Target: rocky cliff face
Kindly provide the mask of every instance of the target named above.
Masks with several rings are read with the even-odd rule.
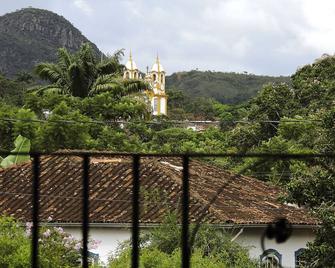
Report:
[[[32,8],[27,8],[0,16],[0,72],[10,77],[21,71],[31,71],[36,64],[42,61],[54,61],[57,56],[57,48],[64,47],[72,52],[76,51],[82,43],[90,42],[98,56],[101,53],[96,46],[92,43],[77,29],[68,21],[63,17],[56,14],[50,11]]]

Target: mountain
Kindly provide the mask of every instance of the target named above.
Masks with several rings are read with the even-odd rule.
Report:
[[[25,8],[20,10],[0,16],[0,72],[7,77],[12,78],[17,74],[24,71],[30,72],[37,63],[45,61],[50,62],[57,60],[57,48],[64,47],[72,52],[76,51],[82,43],[89,42],[99,57],[101,53],[97,47],[91,42],[76,28],[65,18],[47,10],[32,8]],[[277,82],[290,82],[289,77],[279,77],[261,76],[250,74],[230,73],[192,70],[188,72],[178,72],[166,77],[167,88],[171,89],[175,88],[180,89],[192,96],[196,96],[211,97],[223,103],[239,103],[244,101],[255,95],[258,90],[266,83]]]
[[[278,82],[278,83],[283,82],[290,83],[290,77],[281,76],[279,77],[264,76],[245,73],[202,71],[193,70],[188,72],[178,72],[166,77],[166,87],[169,89],[179,89],[191,96],[200,96],[213,98],[223,103],[240,103],[247,100],[256,95],[257,92],[261,89],[264,84]]]
[[[64,47],[73,52],[77,50],[82,43],[89,42],[98,55],[101,53],[96,46],[91,42],[76,28],[65,18],[47,10],[32,8],[25,8],[20,10],[0,16],[0,72],[9,77],[13,77],[16,74],[23,71],[31,71],[37,63],[45,61],[56,61],[57,48]]]

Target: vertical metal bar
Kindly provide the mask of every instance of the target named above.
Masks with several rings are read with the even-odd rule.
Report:
[[[139,193],[140,185],[139,178],[140,158],[138,155],[134,155],[133,158],[133,179],[132,200],[132,205],[133,209],[132,214],[132,264],[131,268],[138,268],[139,266]]]
[[[34,155],[33,158],[33,180],[32,184],[33,200],[33,205],[32,218],[33,222],[32,231],[32,247],[31,264],[33,268],[35,268],[39,267],[38,249],[39,229],[39,189],[40,185],[39,181],[40,167],[40,159],[39,155]]]
[[[83,198],[82,229],[83,248],[82,253],[82,266],[83,268],[87,268],[89,267],[88,260],[88,244],[89,222],[89,156],[84,154],[83,159]]]
[[[189,243],[189,156],[184,154],[183,159],[183,176],[182,187],[183,185],[182,192],[182,233],[181,237],[182,241],[182,268],[189,268],[190,266],[190,251],[188,243]]]

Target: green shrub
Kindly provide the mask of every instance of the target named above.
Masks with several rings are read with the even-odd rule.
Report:
[[[192,268],[218,268],[232,267],[241,268],[257,268],[257,262],[250,259],[247,250],[231,240],[230,236],[222,229],[217,228],[207,225],[203,225],[199,230],[195,238],[192,250],[191,264]],[[168,268],[181,267],[181,260],[180,241],[181,233],[180,226],[177,222],[177,216],[173,213],[169,213],[161,226],[153,229],[148,233],[141,237],[140,262],[140,268]],[[130,267],[131,257],[131,250],[129,240],[125,243],[121,244],[118,251],[109,258],[109,268],[126,268]],[[195,226],[191,226],[191,234],[194,227]]]
[[[80,267],[81,251],[81,242],[77,240],[67,233],[61,228],[44,226],[40,228],[39,249],[39,255],[40,267],[47,268],[61,268]],[[21,268],[30,267],[31,257],[31,231],[32,223],[27,223],[25,227],[24,224],[10,217],[0,217],[0,267],[17,268]]]

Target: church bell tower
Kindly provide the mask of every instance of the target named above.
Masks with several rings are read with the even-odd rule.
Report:
[[[151,106],[153,116],[154,115],[167,115],[167,96],[165,92],[165,78],[166,74],[158,56],[157,56],[155,61],[150,71],[147,67],[147,73],[144,79],[149,86],[145,93],[149,102]],[[131,51],[130,50],[129,58],[125,65],[124,73],[123,74],[123,79],[142,79],[142,75],[140,73],[134,60],[133,60]]]
[[[153,112],[153,115],[166,115],[167,113],[167,96],[165,92],[165,71],[162,65],[161,65],[159,57],[157,56],[155,63],[153,65],[151,70],[149,74],[148,74],[150,79],[149,79],[152,91],[150,95],[149,95]]]

